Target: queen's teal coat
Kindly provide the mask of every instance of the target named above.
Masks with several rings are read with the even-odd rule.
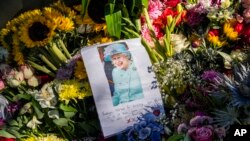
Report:
[[[127,70],[124,70],[116,68],[113,69],[112,74],[113,78],[114,86],[113,105],[115,106],[121,103],[123,103],[143,98],[143,92],[139,75],[133,62],[132,62],[128,68]]]

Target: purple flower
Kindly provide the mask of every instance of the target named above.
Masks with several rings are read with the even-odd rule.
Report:
[[[188,127],[185,123],[181,123],[178,127],[177,130],[178,134],[184,134],[188,131]]]
[[[188,135],[195,141],[213,141],[213,127],[211,126],[201,126],[203,127],[198,127],[190,128],[188,131]]]
[[[204,71],[202,75],[201,76],[203,80],[208,81],[212,83],[218,83],[219,79],[220,79],[219,74],[219,73],[213,70],[208,70],[210,71]]]
[[[223,127],[219,128],[215,128],[214,131],[217,136],[219,139],[223,139],[226,135],[226,131],[225,128],[221,128]]]
[[[188,25],[192,27],[199,25],[205,18],[207,13],[206,9],[203,8],[205,7],[201,4],[199,4],[197,5],[191,9],[189,10],[188,11],[186,16]]]
[[[195,127],[209,124],[211,124],[213,120],[211,117],[207,116],[196,116],[190,120],[190,125],[193,126],[197,126]]]
[[[74,70],[74,68],[76,61],[74,61],[76,60],[72,61],[64,67],[60,68],[57,73],[56,75],[56,79],[62,80],[66,80],[71,78]]]

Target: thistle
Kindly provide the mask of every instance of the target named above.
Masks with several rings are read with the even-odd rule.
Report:
[[[234,70],[234,74],[232,79],[231,80],[228,76],[224,76],[225,82],[226,87],[229,89],[230,94],[232,94],[231,104],[236,107],[250,106],[250,69],[249,65],[245,65],[241,64],[239,66],[235,66],[233,72]]]

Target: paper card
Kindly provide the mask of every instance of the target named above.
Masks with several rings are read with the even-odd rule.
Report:
[[[162,100],[154,72],[152,70],[150,59],[145,49],[141,43],[141,39],[138,38],[134,39],[122,40],[110,43],[94,45],[93,46],[85,47],[80,51],[85,65],[94,98],[104,137],[108,137],[126,130],[126,128],[136,123],[137,119],[145,110],[149,106],[162,105]]]

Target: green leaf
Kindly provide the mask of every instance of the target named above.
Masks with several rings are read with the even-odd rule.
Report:
[[[8,129],[8,131],[9,132],[15,136],[17,138],[21,138],[25,136],[25,135],[20,134],[19,132],[12,128]]]
[[[42,119],[44,115],[43,111],[42,113],[41,110],[40,111],[39,106],[37,102],[33,100],[32,103],[32,105],[34,109],[36,114],[37,114],[37,118],[40,119]]]
[[[82,0],[82,6],[81,15],[84,16],[86,12],[88,4],[88,0]]]
[[[123,21],[124,19],[125,23],[129,24],[124,26],[129,26],[135,28],[133,29],[137,29],[135,25],[133,23],[129,18],[126,18],[122,17],[122,19]]]
[[[74,116],[75,116],[76,112],[66,112],[65,110],[64,115],[66,118],[70,118]]]
[[[142,5],[143,3],[144,7],[148,8],[148,0],[142,0]]]
[[[20,94],[16,95],[16,98],[21,99],[30,100],[31,99],[31,95],[25,94]]]
[[[0,137],[11,138],[16,138],[16,137],[5,130],[1,129],[3,130],[0,130]]]
[[[14,126],[18,126],[18,122],[16,120],[12,120],[8,122],[9,125]]]
[[[96,129],[91,125],[87,122],[83,122],[79,123],[80,127],[88,134],[95,133]]]
[[[192,141],[192,140],[188,134],[186,134],[184,138],[184,141]]]
[[[60,118],[58,119],[54,119],[53,121],[56,125],[61,126],[68,126],[68,121],[69,123],[68,119],[64,118]]]
[[[60,109],[67,112],[78,112],[76,111],[78,110],[73,107],[68,105],[60,104]]]
[[[107,28],[109,35],[117,38],[120,39],[121,31],[121,20],[122,16],[121,11],[117,11],[119,12],[116,12],[112,14],[106,15],[105,18],[107,24]]]
[[[169,137],[167,141],[179,141],[184,139],[184,136],[183,135],[176,134],[172,135],[171,137]]]

